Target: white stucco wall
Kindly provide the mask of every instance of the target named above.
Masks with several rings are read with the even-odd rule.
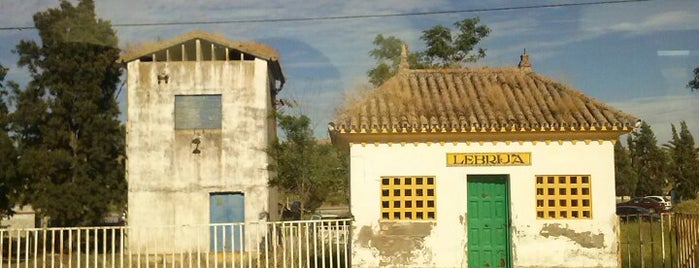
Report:
[[[33,228],[37,227],[36,225],[35,212],[30,205],[21,206],[17,205],[13,207],[14,215],[10,217],[4,218],[0,218],[0,227],[8,229],[22,229]]]
[[[616,252],[617,239],[616,232],[613,143],[593,141],[588,144],[584,142],[554,142],[494,143],[424,143],[351,145],[351,211],[355,219],[352,250],[352,266],[357,267],[376,267],[383,265],[406,267],[467,267],[467,175],[482,174],[509,174],[512,256],[513,267],[617,267]],[[391,243],[389,234],[396,235],[395,226],[380,219],[380,176],[417,176],[436,176],[436,220],[404,224],[405,236],[419,240],[413,249]],[[535,175],[591,175],[592,219],[545,220],[536,218]],[[446,167],[446,153],[472,153],[495,152],[531,152],[532,164],[528,166]]]
[[[270,197],[267,183],[270,175],[267,169],[269,158],[264,150],[268,145],[272,136],[268,132],[275,123],[269,118],[272,107],[267,62],[263,60],[245,61],[227,61],[141,62],[137,60],[128,63],[127,163],[128,195],[128,226],[136,228],[147,228],[168,226],[201,225],[209,223],[209,194],[220,192],[243,192],[245,200],[245,221],[259,221],[261,216],[276,208],[276,204],[268,205]],[[201,94],[221,94],[222,110],[221,129],[175,130],[174,105],[176,95],[197,95]],[[160,245],[172,250],[171,245],[179,245],[183,247],[197,247],[192,241],[201,241],[205,249],[208,244],[208,229],[202,232],[174,236],[166,231],[160,233],[152,231],[148,232],[148,239],[136,239],[130,236],[131,246],[144,246],[150,241],[161,239]],[[200,154],[193,154],[192,138],[201,136]],[[158,83],[157,74],[168,74],[168,83]],[[149,250],[157,250],[157,242],[150,242]],[[161,241],[172,241],[170,245],[163,245]],[[251,226],[246,232],[256,233]]]

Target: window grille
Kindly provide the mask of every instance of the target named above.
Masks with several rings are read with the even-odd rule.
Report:
[[[591,199],[591,187],[590,176],[586,175],[538,175],[536,178],[536,215],[537,219],[588,219],[592,218],[591,212],[592,208]]]
[[[381,177],[381,214],[383,220],[394,220],[398,221],[415,220],[431,220],[436,218],[436,212],[435,177],[425,176],[417,176],[413,177]]]

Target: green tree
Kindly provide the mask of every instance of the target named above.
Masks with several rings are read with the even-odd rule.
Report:
[[[17,151],[9,135],[10,121],[8,107],[6,102],[6,98],[8,93],[3,83],[5,77],[8,69],[0,65],[0,170],[3,170],[0,173],[0,217],[5,216],[12,216],[14,203],[11,197],[15,194],[18,184],[16,173]]]
[[[423,51],[409,52],[408,57],[408,62],[412,68],[418,69],[440,67],[459,67],[468,62],[474,62],[486,56],[486,50],[482,48],[474,49],[477,44],[490,33],[490,28],[485,25],[479,25],[480,19],[476,17],[462,20],[454,23],[456,33],[444,26],[438,25],[422,32],[421,40],[425,42],[427,49]],[[394,36],[385,37],[379,33],[372,43],[376,46],[369,53],[377,62],[376,66],[368,70],[367,74],[372,85],[378,86],[391,77],[396,74],[400,63],[401,47],[405,42]]]
[[[478,48],[476,53],[472,53],[478,43],[484,38],[488,36],[491,30],[485,25],[478,25],[480,19],[476,17],[474,18],[469,18],[453,23],[457,30],[458,34],[454,37],[450,29],[441,25],[438,25],[430,29],[424,31],[421,40],[425,41],[428,49],[424,52],[430,66],[457,67],[466,62],[474,62],[486,56],[486,50],[482,48]]]
[[[6,91],[5,90],[4,83],[3,83],[8,70],[8,68],[5,68],[1,63],[0,65],[0,90]],[[1,98],[0,99],[5,99],[3,98],[5,97]]]
[[[622,146],[621,141],[616,141],[614,148],[615,170],[615,176],[616,194],[623,196],[630,196],[634,195],[638,178],[636,173],[632,166],[631,161],[629,150]]]
[[[696,198],[696,194],[699,189],[699,155],[693,137],[684,121],[680,123],[680,131],[678,133],[674,124],[672,126],[672,137],[667,146],[669,150],[671,159],[670,163],[669,174],[673,181],[673,186],[679,199],[692,199]]]
[[[59,7],[36,13],[33,17],[41,42],[22,40],[16,47],[15,51],[19,56],[18,65],[29,70],[32,79],[24,90],[14,89],[13,96],[17,110],[13,114],[13,127],[21,157],[17,168],[25,184],[26,190],[23,196],[25,202],[31,204],[40,216],[48,216],[54,226],[68,226],[97,224],[110,207],[121,206],[125,202],[126,186],[123,161],[124,145],[124,131],[118,119],[119,112],[115,96],[118,82],[122,71],[117,61],[120,52],[116,35],[109,22],[96,18],[93,0],[81,0],[74,7],[68,0],[61,0]]]
[[[348,186],[348,164],[346,152],[338,150],[331,143],[321,143],[317,141],[310,126],[310,120],[306,115],[295,116],[279,114],[277,116],[279,126],[285,139],[274,142],[267,150],[274,163],[269,168],[276,172],[276,176],[269,181],[269,185],[278,187],[286,196],[300,199],[305,210],[314,210],[330,198],[346,194]],[[348,201],[348,195],[343,198]]]
[[[698,90],[699,90],[699,67],[696,67],[693,71],[694,76],[693,79],[688,82],[687,86],[691,91]]]
[[[405,42],[393,36],[384,37],[382,34],[378,34],[372,43],[376,46],[368,53],[377,61],[377,65],[367,71],[370,83],[377,86],[396,74],[400,62],[401,48],[404,43]],[[409,52],[408,57],[408,63],[414,68],[424,68],[421,52]]]
[[[663,195],[663,186],[667,184],[666,179],[666,165],[667,159],[665,154],[657,145],[657,140],[649,125],[643,122],[638,130],[631,133],[628,138],[628,142],[633,169],[638,176],[638,181],[635,192],[635,196],[659,195]]]

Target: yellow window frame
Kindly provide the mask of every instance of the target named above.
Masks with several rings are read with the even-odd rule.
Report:
[[[381,219],[391,221],[436,220],[436,180],[435,176],[381,176],[380,181]]]
[[[535,178],[536,219],[592,219],[592,208],[591,179],[591,175],[536,175]]]

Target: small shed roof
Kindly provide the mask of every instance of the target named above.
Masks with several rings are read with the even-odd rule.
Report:
[[[628,131],[632,130],[638,119],[588,96],[573,88],[531,71],[531,63],[523,66],[507,68],[420,69],[416,70],[403,68],[393,77],[376,89],[360,97],[358,101],[341,107],[329,127],[331,134],[393,133],[402,135],[413,133],[515,132],[547,132]]]
[[[167,60],[165,55],[171,55],[179,60],[186,60],[188,51],[195,51],[189,48],[187,52],[182,50],[181,47],[194,48],[196,40],[201,40],[200,47],[207,52],[203,57],[212,60],[217,57],[226,58],[222,51],[238,52],[243,54],[247,57],[253,57],[265,60],[270,62],[270,67],[280,81],[284,82],[281,66],[279,62],[279,53],[273,48],[263,43],[254,41],[235,41],[214,33],[207,32],[200,30],[195,30],[175,37],[170,39],[156,42],[144,42],[133,47],[125,49],[120,58],[121,62],[129,62],[138,59],[147,59],[153,61],[163,61]],[[190,56],[189,59],[194,60],[195,56]],[[159,58],[154,59],[155,55]]]
[[[136,48],[130,51],[127,51],[121,55],[121,61],[128,62],[145,55],[149,55],[161,50],[176,46],[191,40],[200,39],[206,40],[229,48],[238,50],[244,53],[247,53],[262,59],[275,61],[279,59],[279,54],[275,49],[263,43],[252,41],[236,41],[228,39],[220,35],[200,30],[194,30],[170,39],[157,42],[145,42],[136,46]]]

